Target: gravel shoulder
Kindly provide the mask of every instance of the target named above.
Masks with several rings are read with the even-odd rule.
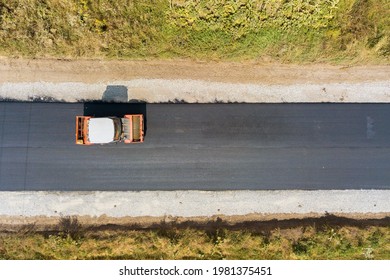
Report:
[[[208,62],[184,60],[150,61],[110,61],[88,60],[69,61],[61,60],[32,60],[0,58],[0,100],[80,102],[87,101],[124,102],[142,101],[150,103],[173,102],[202,103],[228,102],[249,103],[271,103],[328,102],[363,103],[390,102],[390,66],[361,66],[303,65],[290,65],[248,62],[243,63],[223,62]]]
[[[242,223],[249,221],[272,221],[276,225],[278,220],[291,221],[287,223],[301,223],[302,219],[327,217],[331,216],[341,220],[345,218],[349,219],[347,225],[351,220],[378,219],[383,219],[388,222],[390,211],[389,204],[390,190],[341,190],[319,191],[296,191],[160,191],[120,192],[0,192],[0,198],[3,202],[0,206],[0,230],[17,228],[25,224],[32,224],[46,226],[55,226],[61,217],[78,216],[83,224],[88,225],[105,224],[126,225],[137,224],[143,227],[148,227],[162,223],[183,223],[189,221],[202,224],[221,219],[231,225]]]

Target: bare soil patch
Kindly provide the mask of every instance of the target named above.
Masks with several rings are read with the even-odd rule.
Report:
[[[325,64],[305,65],[297,65],[273,63],[245,62],[241,63],[229,62],[211,62],[187,60],[156,60],[134,61],[86,60],[67,60],[45,59],[36,60],[30,59],[15,59],[2,57],[0,61],[0,83],[9,82],[36,82],[40,81],[53,82],[72,82],[95,83],[104,83],[116,81],[123,81],[142,78],[147,79],[188,79],[218,82],[263,84],[267,85],[276,84],[282,85],[312,83],[336,83],[347,82],[354,83],[380,81],[388,81],[390,76],[390,66],[334,66]]]
[[[373,214],[369,213],[353,214],[314,214],[252,214],[236,216],[231,216],[221,215],[210,217],[194,217],[190,218],[166,216],[162,217],[127,217],[117,218],[105,216],[96,217],[84,216],[77,216],[67,217],[75,219],[80,226],[87,231],[106,230],[145,230],[165,228],[173,228],[182,229],[189,228],[205,230],[214,230],[220,228],[235,230],[268,231],[276,229],[286,229],[311,226],[318,227],[331,226],[335,226],[339,227],[348,226],[363,228],[371,226],[390,226],[390,213],[385,213]],[[60,230],[59,226],[63,221],[65,217],[48,217],[44,216],[30,217],[0,216],[0,232],[23,232],[27,231],[42,232],[55,232]]]

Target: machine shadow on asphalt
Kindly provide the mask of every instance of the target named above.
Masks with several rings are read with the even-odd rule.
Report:
[[[146,102],[137,100],[130,100],[131,103],[124,103],[102,102],[88,102],[84,103],[84,116],[103,117],[122,117],[127,114],[143,114],[144,118],[144,136],[147,132],[147,113],[146,106],[147,106]]]

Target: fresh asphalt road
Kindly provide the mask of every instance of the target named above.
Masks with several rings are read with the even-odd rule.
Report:
[[[101,190],[174,190],[184,189],[211,190],[242,189],[258,190],[263,189],[390,189],[390,104],[106,104],[22,103],[0,102],[0,191],[45,190],[74,191]],[[75,115],[107,116],[140,112],[145,113],[147,130],[144,144],[122,144],[87,146],[75,146]]]

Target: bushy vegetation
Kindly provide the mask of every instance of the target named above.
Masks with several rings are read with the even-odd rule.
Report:
[[[122,58],[126,59],[149,58],[182,58],[226,60],[261,59],[275,60],[285,62],[346,62],[361,62],[388,63],[390,55],[390,2],[386,0],[183,0],[15,0],[0,0],[0,54],[12,56],[76,58]]]

